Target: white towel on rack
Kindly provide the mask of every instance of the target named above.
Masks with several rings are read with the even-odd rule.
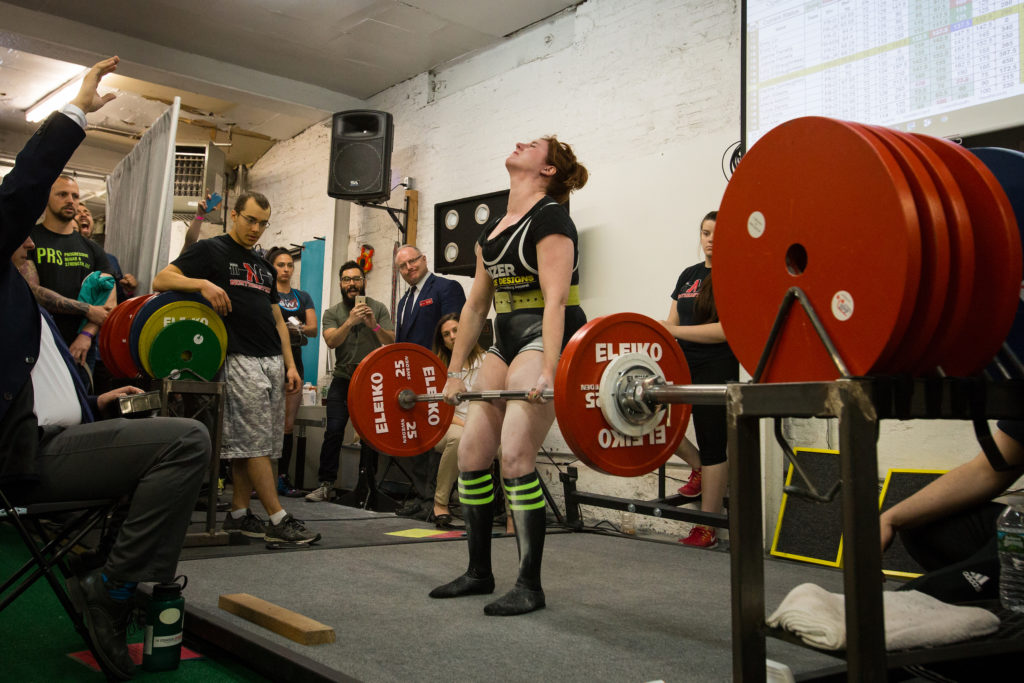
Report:
[[[993,633],[998,629],[1000,623],[997,616],[982,608],[949,605],[918,591],[888,591],[883,593],[883,603],[887,650],[898,650],[916,647],[943,645]],[[815,584],[805,583],[794,588],[765,622],[771,627],[780,627],[796,634],[808,644],[822,649],[839,650],[846,647],[845,603],[843,594],[829,592]]]

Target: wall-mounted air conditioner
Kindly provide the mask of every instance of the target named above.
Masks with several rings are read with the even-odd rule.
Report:
[[[173,198],[173,214],[176,219],[189,220],[196,214],[199,202],[205,198],[206,194],[215,192],[223,197],[225,196],[225,170],[226,160],[225,153],[211,142],[204,145],[177,145],[175,151],[174,185]],[[225,207],[227,202],[222,202],[206,219],[213,223],[223,224],[225,220]]]

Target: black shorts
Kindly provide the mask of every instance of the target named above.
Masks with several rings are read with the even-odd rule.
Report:
[[[508,365],[520,353],[525,350],[543,350],[542,333],[543,308],[520,310],[497,315],[494,327],[494,344],[488,349],[488,353],[493,353]],[[563,349],[573,334],[586,323],[586,317],[580,306],[566,306],[564,332],[561,348]]]

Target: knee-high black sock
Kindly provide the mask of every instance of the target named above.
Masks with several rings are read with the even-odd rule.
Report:
[[[467,542],[469,555],[469,566],[465,573],[453,581],[436,588],[430,593],[430,597],[439,598],[457,597],[463,595],[492,593],[494,588],[494,581],[491,569],[491,535],[494,513],[494,480],[489,470],[460,473],[458,484],[460,500],[466,525]]]
[[[538,474],[534,471],[521,477],[503,480],[504,488],[514,520],[517,544],[520,559],[519,576],[513,589],[500,598],[485,607],[485,614],[501,616],[521,614],[545,607],[545,597],[541,587],[540,575],[546,528],[546,516],[545,501]]]

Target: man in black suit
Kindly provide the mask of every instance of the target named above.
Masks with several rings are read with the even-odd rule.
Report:
[[[426,258],[415,246],[405,245],[396,252],[395,265],[403,279],[411,287],[399,301],[396,311],[396,342],[411,342],[431,350],[436,326],[442,315],[461,312],[466,300],[464,289],[458,282],[434,275],[429,270]]]
[[[461,311],[466,301],[464,289],[458,282],[435,275],[429,271],[426,256],[415,246],[405,245],[396,252],[395,267],[410,288],[400,300],[396,310],[396,342],[414,343],[431,350],[436,326],[443,315]],[[396,511],[397,515],[425,517],[433,510],[433,495],[431,480],[436,476],[437,460],[431,451],[412,458],[412,476],[416,494],[415,498]]]
[[[16,504],[130,497],[128,512],[102,568],[67,580],[73,603],[82,613],[95,651],[109,676],[128,680],[135,669],[126,646],[126,630],[136,583],[172,581],[199,487],[208,467],[211,449],[207,428],[193,420],[173,418],[113,419],[94,422],[94,417],[116,412],[119,397],[142,390],[127,386],[96,396],[87,396],[68,348],[49,314],[39,307],[20,270],[34,245],[28,233],[46,205],[51,186],[85,135],[85,114],[101,108],[114,95],[98,96],[98,81],[117,66],[117,56],[93,65],[74,100],[45,121],[25,146],[0,187],[0,306],[11,330],[6,351],[0,359],[0,489]]]

